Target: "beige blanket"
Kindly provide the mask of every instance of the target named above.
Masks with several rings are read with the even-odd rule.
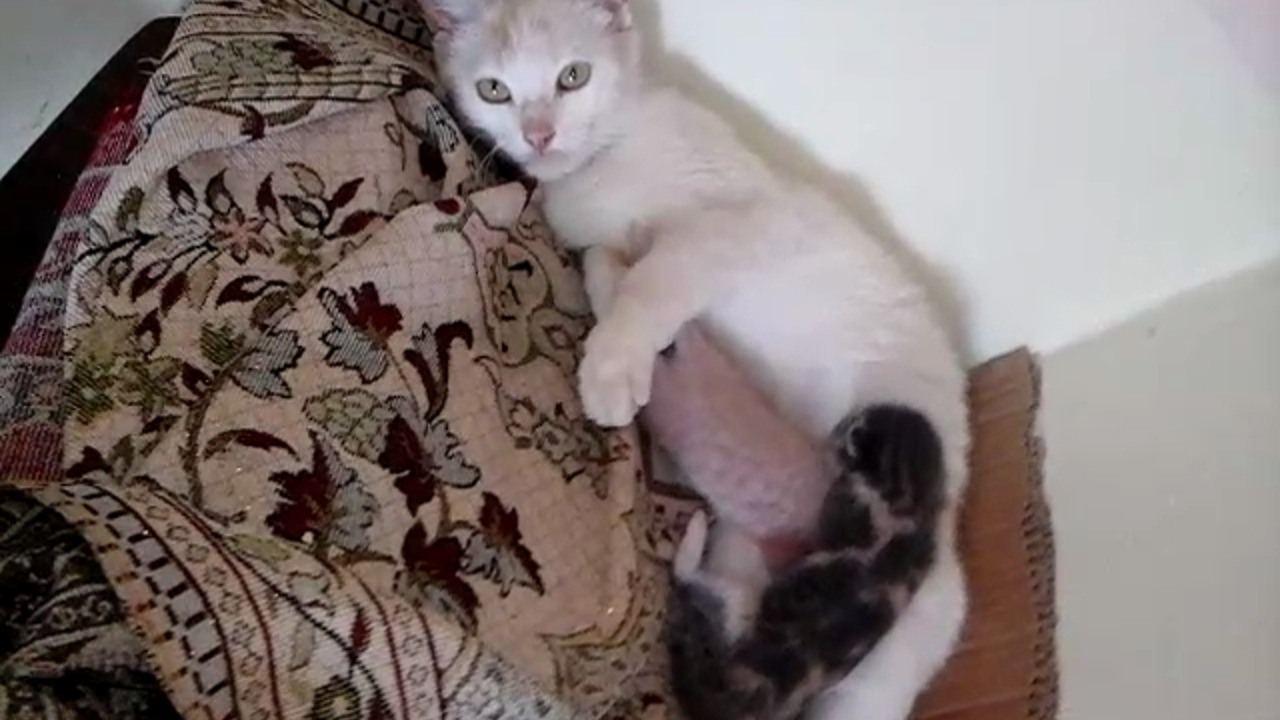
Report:
[[[603,432],[582,419],[570,381],[589,314],[577,275],[531,210],[524,185],[500,182],[467,143],[432,91],[431,57],[405,8],[395,3],[332,3],[325,0],[249,0],[200,3],[186,18],[143,104],[137,149],[94,213],[73,276],[67,346],[67,482],[40,495],[83,529],[126,606],[176,707],[188,717],[638,717],[665,713],[659,632],[671,529],[690,503],[647,487],[634,434]]]

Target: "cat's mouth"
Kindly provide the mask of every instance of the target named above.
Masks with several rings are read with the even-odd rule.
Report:
[[[520,163],[528,173],[542,180],[550,180],[557,179],[574,171],[579,164],[573,155],[566,150],[555,148],[549,148],[543,151],[528,151]]]
[[[565,151],[561,145],[557,144],[540,148],[529,146],[524,147],[524,153],[531,160],[551,158],[564,155]]]

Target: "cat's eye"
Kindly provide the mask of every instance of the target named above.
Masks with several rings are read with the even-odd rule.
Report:
[[[486,102],[493,104],[503,104],[511,101],[512,97],[509,89],[502,81],[492,78],[484,78],[476,82],[476,91],[480,98]]]
[[[589,80],[591,76],[591,65],[584,61],[574,61],[563,68],[559,75],[557,82],[559,88],[563,91],[569,92],[582,88]]]

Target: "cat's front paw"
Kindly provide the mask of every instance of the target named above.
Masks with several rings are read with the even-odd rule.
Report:
[[[649,401],[655,357],[653,345],[630,331],[626,325],[607,318],[595,327],[586,340],[584,355],[579,371],[579,391],[585,414],[596,423],[605,427],[620,427],[629,424],[638,412]]]

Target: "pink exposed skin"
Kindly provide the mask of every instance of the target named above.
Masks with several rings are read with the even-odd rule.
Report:
[[[640,418],[656,442],[667,450],[689,478],[692,486],[708,500],[715,515],[755,537],[771,568],[777,570],[811,550],[811,537],[830,478],[822,450],[785,418],[752,382],[693,322],[678,335],[673,352],[660,357],[655,366],[651,397]]]

